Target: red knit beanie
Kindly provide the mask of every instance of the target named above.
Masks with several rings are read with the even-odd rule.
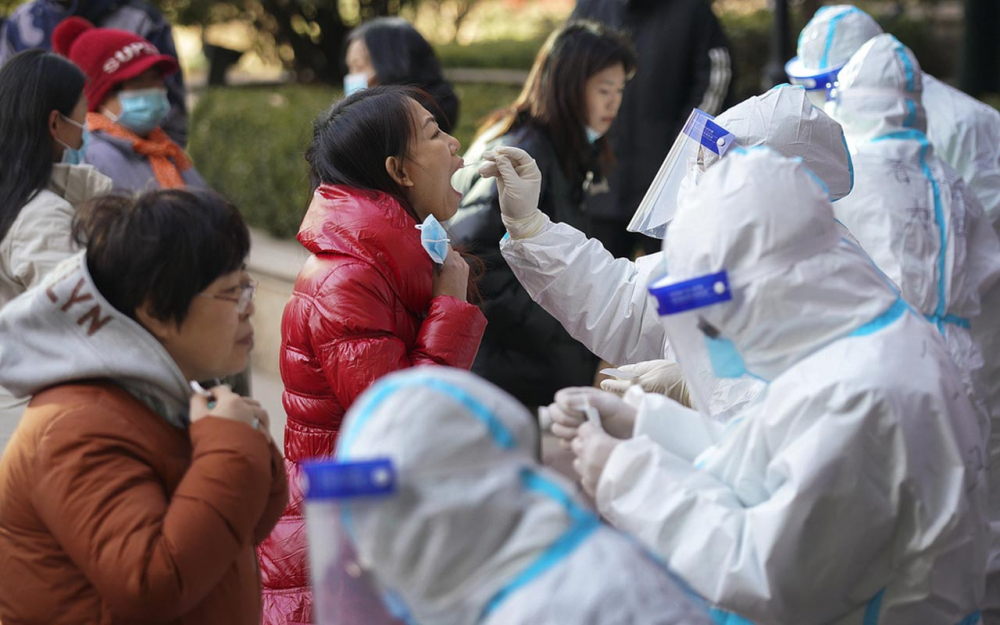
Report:
[[[131,32],[114,29],[97,28],[85,19],[74,16],[64,20],[53,30],[52,43],[56,52],[68,58],[87,75],[87,83],[84,90],[90,111],[97,111],[108,92],[120,83],[138,76],[150,68],[157,67],[163,77],[175,73],[179,68],[176,60],[172,56],[161,54],[150,42]]]

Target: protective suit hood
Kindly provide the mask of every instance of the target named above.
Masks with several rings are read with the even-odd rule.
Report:
[[[853,186],[853,167],[843,132],[839,124],[812,104],[803,88],[789,85],[780,85],[761,95],[752,97],[720,114],[715,121],[737,137],[737,143],[744,148],[767,146],[788,157],[799,157],[822,182],[831,202],[846,196]]]
[[[732,153],[708,171],[696,190],[683,199],[663,245],[670,279],[680,281],[727,270],[734,293],[732,305],[706,310],[705,317],[735,343],[749,371],[771,380],[796,362],[849,332],[888,309],[898,297],[862,250],[840,238],[831,205],[817,176],[799,159],[786,158],[765,148]],[[830,289],[831,282],[844,284],[842,290]]]
[[[853,143],[886,135],[893,132],[910,129],[925,132],[927,127],[926,113],[921,101],[923,86],[922,72],[914,54],[891,34],[882,34],[864,44],[841,71],[831,113],[843,126],[849,141]]]
[[[833,5],[821,7],[800,33],[797,44],[797,55],[788,65],[790,72],[815,73],[843,67],[854,53],[867,41],[883,32],[878,23],[867,13],[852,5]]]
[[[552,607],[545,599],[557,601],[560,584],[586,585],[585,578],[565,579],[577,570],[593,571],[599,564],[593,541],[619,553],[629,543],[609,529],[574,495],[575,488],[559,475],[541,466],[535,458],[538,437],[534,419],[513,397],[467,372],[440,367],[422,367],[387,376],[363,395],[348,412],[338,444],[337,459],[344,462],[389,457],[397,473],[397,493],[379,506],[351,507],[358,556],[369,564],[382,584],[406,606],[407,618],[416,622],[463,625],[481,622],[535,622]],[[666,573],[638,550],[620,554],[644,572],[630,583],[664,599],[640,598],[628,610],[649,612],[701,610],[695,602],[685,601]],[[623,593],[633,574],[622,571],[622,581],[605,591],[602,581],[585,593],[602,603],[612,603],[607,592]],[[561,607],[567,622],[590,622],[591,599],[578,599],[575,606]],[[645,622],[632,614],[614,622]],[[575,566],[557,567],[564,557]],[[553,549],[557,544],[568,548],[555,555]],[[517,590],[517,600],[503,600]],[[621,541],[617,549],[609,542]]]

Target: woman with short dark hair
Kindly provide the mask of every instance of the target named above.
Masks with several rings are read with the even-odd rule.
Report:
[[[15,56],[0,69],[0,307],[42,280],[57,264],[73,253],[70,228],[76,205],[110,189],[111,181],[91,167],[79,165],[87,144],[85,121],[87,101],[83,94],[85,81],[83,73],[68,60],[42,50],[28,50]],[[25,404],[0,388],[0,454],[17,424]]]
[[[451,134],[458,123],[459,101],[450,83],[445,80],[438,60],[431,46],[409,22],[399,17],[383,17],[368,21],[356,28],[348,35],[345,62],[349,72],[345,79],[345,95],[350,95],[359,89],[379,85],[408,85],[418,87],[429,95],[433,101],[420,100],[434,115],[441,130]]]
[[[285,388],[283,402],[287,415],[285,450],[293,490],[291,506],[260,550],[263,578],[265,624],[310,623],[312,598],[308,585],[305,537],[298,480],[300,461],[333,454],[344,414],[362,392],[386,373],[421,365],[445,365],[468,370],[474,359],[486,322],[478,308],[469,302],[469,265],[447,244],[447,234],[439,224],[455,214],[461,195],[451,187],[450,178],[463,163],[457,155],[459,142],[440,129],[433,116],[414,99],[415,90],[395,86],[366,89],[343,100],[317,118],[308,155],[315,191],[297,238],[312,254],[300,271],[282,319],[280,365]]]
[[[148,622],[257,624],[261,621],[260,580],[252,548],[269,533],[287,502],[287,486],[281,455],[271,439],[267,414],[256,401],[238,396],[222,385],[192,395],[193,381],[217,378],[245,369],[253,343],[254,284],[244,270],[250,235],[237,209],[217,195],[158,190],[134,199],[106,195],[81,208],[73,231],[88,248],[64,261],[43,282],[0,310],[0,383],[19,397],[33,397],[0,463],[0,621],[46,623]]]
[[[622,35],[593,22],[570,22],[552,34],[539,52],[528,79],[519,97],[512,105],[495,113],[481,128],[477,139],[464,158],[473,162],[500,146],[513,146],[527,151],[541,167],[542,183],[539,208],[554,221],[565,222],[589,233],[592,225],[583,205],[588,195],[607,188],[605,177],[614,160],[605,136],[617,114],[625,84],[635,69],[635,53]],[[503,388],[531,408],[550,403],[556,390],[569,386],[592,385],[599,360],[566,332],[558,321],[533,302],[500,255],[499,242],[507,231],[501,220],[497,183],[469,167],[456,177],[456,188],[465,193],[458,214],[448,225],[457,242],[485,261],[488,270],[481,281],[485,313],[489,323],[472,371]]]

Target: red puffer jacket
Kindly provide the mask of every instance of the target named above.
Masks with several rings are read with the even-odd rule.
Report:
[[[311,622],[311,597],[306,566],[307,552],[298,464],[305,459],[333,454],[343,415],[354,399],[384,374],[421,364],[437,364],[470,369],[487,322],[477,307],[449,296],[432,297],[433,263],[421,245],[415,220],[392,198],[382,193],[325,185],[316,191],[297,238],[313,254],[299,273],[292,296],[283,311],[280,365],[284,386],[283,403],[288,418],[285,433],[285,452],[290,488],[290,504],[275,529],[258,550],[262,573],[264,624],[281,625]]]

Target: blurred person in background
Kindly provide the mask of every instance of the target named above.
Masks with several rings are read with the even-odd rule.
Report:
[[[29,50],[14,56],[0,70],[0,309],[23,292],[40,283],[51,270],[76,251],[71,235],[71,226],[77,205],[111,189],[111,181],[90,166],[80,165],[88,143],[88,131],[85,124],[87,102],[84,92],[85,77],[77,67],[63,57],[41,50]],[[14,431],[28,398],[15,399],[0,385],[0,454]]]
[[[170,109],[165,78],[180,71],[176,59],[161,52],[147,40],[130,32],[96,27],[80,17],[71,17],[59,23],[52,35],[54,49],[81,68],[89,80],[85,89],[88,102],[87,125],[93,135],[84,160],[112,179],[116,189],[139,191],[161,188],[207,187],[183,149],[162,128]]]
[[[39,284],[0,310],[0,383],[20,397],[33,396],[0,463],[0,619],[5,623],[157,622],[256,625],[261,619],[260,575],[252,548],[267,536],[287,502],[287,484],[281,455],[270,437],[268,415],[256,400],[239,397],[222,385],[192,396],[190,381],[217,378],[245,369],[253,343],[254,284],[244,269],[250,243],[247,227],[236,208],[215,194],[168,190],[128,198],[105,195],[80,208],[74,228],[75,239],[87,248],[63,262]]]
[[[637,248],[647,253],[657,252],[661,248],[658,240],[627,231],[626,227],[694,107],[714,116],[732,104],[732,66],[728,42],[710,3],[703,0],[578,0],[570,19],[591,19],[627,33],[632,39],[638,58],[635,77],[627,84],[618,117],[608,136],[618,165],[609,175],[610,192],[594,195],[588,199],[587,211],[594,226],[593,233],[613,256],[631,258]]]
[[[541,169],[541,192],[538,208],[556,222],[564,222],[591,234],[590,215],[584,211],[586,198],[592,187],[604,183],[615,162],[605,135],[617,115],[625,85],[635,69],[635,54],[623,36],[594,22],[570,22],[552,34],[538,54],[522,93],[512,105],[493,114],[481,127],[478,138],[464,157],[471,162],[481,161],[484,153],[511,145],[530,153]],[[593,383],[599,359],[567,333],[560,323],[531,299],[500,254],[499,242],[506,232],[499,204],[500,191],[496,180],[483,177],[470,166],[457,173],[454,186],[464,194],[458,213],[447,225],[453,238],[486,263],[487,269],[480,284],[483,295],[483,310],[489,322],[472,371],[499,386],[530,408],[548,404],[559,388]]]
[[[32,0],[19,5],[5,21],[0,21],[0,66],[20,51],[32,48],[53,49],[52,33],[61,21],[72,16],[79,16],[100,27],[131,32],[148,41],[162,53],[178,59],[171,26],[152,4],[139,0]],[[188,121],[185,100],[185,87],[181,71],[178,71],[164,78],[171,108],[162,125],[163,130],[180,146],[186,146]]]
[[[431,46],[409,22],[399,17],[381,17],[364,23],[348,33],[345,60],[348,72],[344,80],[344,94],[348,96],[361,89],[379,85],[406,85],[418,87],[432,97],[433,104],[422,102],[434,115],[440,129],[446,133],[452,133],[458,122],[460,103],[450,83],[444,79],[440,64]]]
[[[365,89],[345,98],[315,119],[313,139],[306,155],[314,187],[312,202],[299,230],[298,241],[312,253],[299,274],[282,318],[280,364],[285,389],[282,400],[287,416],[285,450],[292,487],[290,504],[274,531],[259,550],[264,590],[264,620],[269,625],[311,622],[312,601],[306,559],[299,462],[333,454],[345,412],[365,389],[387,373],[419,365],[436,364],[468,369],[472,365],[487,321],[469,298],[474,295],[469,265],[450,245],[442,223],[456,214],[461,196],[451,185],[451,177],[462,164],[458,141],[440,129],[433,115],[417,101],[418,90],[398,85]]]

